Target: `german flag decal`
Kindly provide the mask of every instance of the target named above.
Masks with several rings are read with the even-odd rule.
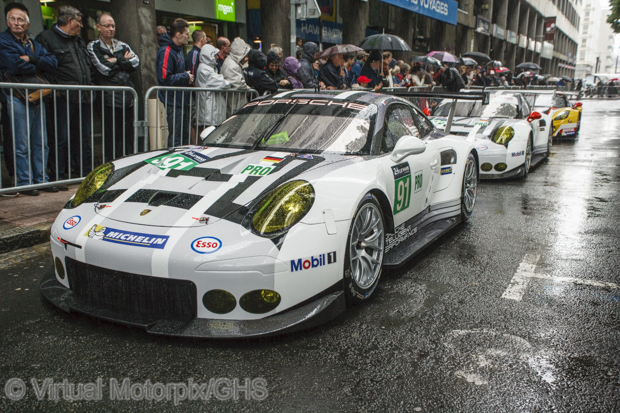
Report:
[[[265,162],[278,163],[282,161],[283,161],[284,158],[282,158],[274,156],[267,156],[262,159],[261,162]]]

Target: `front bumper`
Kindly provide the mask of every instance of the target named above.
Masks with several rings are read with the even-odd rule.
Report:
[[[50,269],[44,276],[41,282],[41,293],[53,305],[68,313],[76,312],[104,320],[135,327],[143,328],[148,334],[183,337],[206,338],[242,338],[266,336],[288,333],[310,328],[326,322],[336,317],[346,309],[346,305],[343,291],[332,292],[322,296],[310,302],[286,311],[262,319],[246,320],[229,320],[194,318],[187,320],[159,318],[161,319],[151,319],[124,311],[120,312],[94,306],[82,300],[70,289],[61,284],[56,278],[54,269]]]
[[[500,173],[480,173],[479,176],[481,180],[486,179],[493,180],[504,179],[508,179],[516,177],[520,177],[524,176],[524,164],[518,167],[506,172]]]

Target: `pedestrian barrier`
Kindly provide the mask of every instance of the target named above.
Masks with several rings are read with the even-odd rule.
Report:
[[[242,90],[236,89],[215,89],[191,87],[169,87],[155,86],[146,91],[144,101],[144,120],[143,125],[145,137],[145,151],[167,147],[194,144],[198,144],[200,132],[210,126],[217,126],[246,103],[258,96],[258,92],[253,89]]]
[[[55,85],[0,83],[0,102],[2,106],[2,127],[3,155],[0,159],[0,194],[15,191],[11,186],[19,187],[20,192],[79,182],[95,167],[108,161],[137,151],[139,134],[138,109],[138,96],[134,89],[127,87],[73,85]]]

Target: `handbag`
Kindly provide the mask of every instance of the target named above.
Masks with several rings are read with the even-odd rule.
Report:
[[[15,94],[22,103],[26,104],[26,99],[30,103],[36,105],[40,103],[41,97],[46,96],[52,93],[52,89],[41,89],[35,90],[27,94],[25,89],[15,89]],[[51,84],[45,78],[37,74],[29,75],[21,75],[18,77],[5,72],[4,75],[5,80],[11,83],[24,83],[48,85]]]

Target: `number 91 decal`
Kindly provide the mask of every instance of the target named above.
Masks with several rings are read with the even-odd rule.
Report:
[[[203,254],[208,254],[213,253],[217,251],[221,248],[222,242],[218,239],[214,237],[202,237],[193,241],[191,245],[192,250],[198,253]]]

